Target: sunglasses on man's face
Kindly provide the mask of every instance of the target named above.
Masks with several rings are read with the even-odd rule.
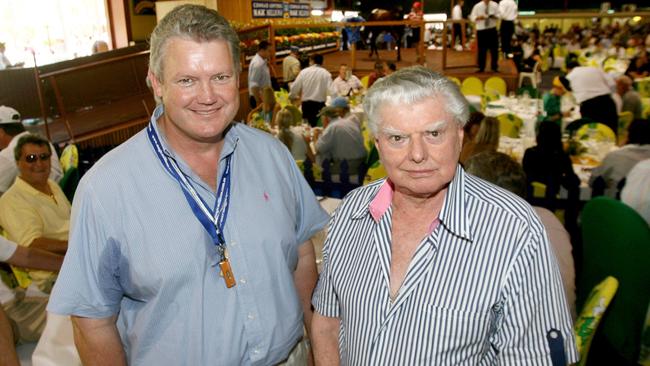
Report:
[[[46,161],[50,159],[51,155],[51,153],[43,153],[39,154],[29,154],[25,156],[25,161],[30,164],[35,162],[40,159],[42,161]]]

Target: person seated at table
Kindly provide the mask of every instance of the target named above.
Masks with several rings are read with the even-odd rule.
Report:
[[[284,107],[277,113],[275,122],[279,129],[278,137],[290,151],[295,160],[304,160],[308,158],[312,161],[314,161],[314,155],[309,145],[309,139],[302,126],[295,126],[293,113]]]
[[[529,197],[532,197],[532,182],[543,183],[546,187],[547,208],[554,210],[554,200],[560,189],[560,187],[564,187],[568,192],[570,201],[575,202],[579,197],[579,192],[580,180],[573,170],[572,162],[569,156],[563,149],[561,129],[557,123],[549,121],[543,121],[540,125],[536,139],[537,145],[527,149],[524,154],[522,165],[527,178],[529,193]],[[575,223],[572,221],[564,221],[570,225]],[[572,216],[566,220],[578,218]],[[571,212],[571,214],[577,214],[577,212]]]
[[[463,146],[461,151],[460,162],[462,164],[472,156],[485,151],[496,151],[498,147],[500,135],[500,123],[495,117],[485,117],[482,121],[474,139]]]
[[[66,254],[71,207],[68,200],[58,184],[48,178],[50,171],[50,158],[52,154],[48,141],[36,135],[29,134],[19,139],[14,150],[15,159],[19,170],[19,175],[13,185],[0,198],[0,224],[6,232],[9,239],[24,247],[36,248],[59,254]],[[29,280],[43,293],[49,294],[56,278],[55,273],[43,271],[28,270]]]
[[[636,164],[629,172],[626,177],[626,182],[621,193],[621,201],[636,210],[650,226],[650,159],[646,159]]]
[[[589,182],[592,187],[598,177],[602,177],[605,184],[605,195],[615,198],[618,191],[618,184],[637,163],[643,160],[650,158],[650,121],[638,119],[632,122],[628,128],[628,140],[626,145],[619,149],[608,153],[603,160],[600,166],[593,169]]]
[[[473,156],[466,161],[465,166],[466,172],[476,176],[518,195],[526,200],[527,180],[522,166],[506,154],[494,151],[487,151]],[[569,234],[554,214],[543,207],[533,206],[544,226],[551,243],[554,253],[557,259],[567,300],[574,320],[576,316],[575,301],[576,296],[575,281],[575,270],[572,252],[572,246]]]
[[[553,79],[552,88],[548,93],[544,94],[543,99],[544,112],[546,113],[546,120],[553,121],[561,125],[562,118],[570,115],[571,111],[562,112],[561,107],[561,101],[562,97],[570,88],[568,80],[566,78],[557,76]]]
[[[638,55],[631,60],[629,65],[626,71],[625,70],[625,75],[629,76],[630,78],[635,79],[644,78],[650,76],[650,62],[647,51],[642,50]]]
[[[347,100],[343,97],[336,97],[328,108],[334,111],[334,117],[330,120],[324,122],[324,129],[321,136],[316,129],[315,138],[316,161],[320,166],[325,160],[329,160],[332,164],[332,173],[338,173],[340,164],[343,160],[347,161],[350,175],[356,174],[364,161],[367,153],[364,145],[364,141],[359,120],[353,114],[349,113],[349,106]]]
[[[332,97],[343,96],[347,96],[358,93],[363,87],[360,80],[354,75],[350,74],[347,64],[341,64],[339,68],[339,74],[337,78],[335,78],[330,87],[330,94]]]
[[[619,114],[622,112],[631,112],[636,120],[642,118],[643,110],[643,106],[641,96],[637,91],[633,89],[633,82],[631,78],[625,75],[623,75],[616,79],[616,92],[614,95],[614,100],[617,105],[617,110]]]
[[[38,339],[45,326],[47,297],[39,297],[25,296],[25,291],[19,287],[13,291],[0,281],[0,297],[2,301],[0,308],[0,365],[13,366],[20,366],[15,347],[16,342],[32,342]],[[63,261],[63,256],[38,249],[22,247],[0,236],[0,261],[13,266],[51,271],[59,271]],[[0,272],[4,271],[0,267]]]
[[[386,75],[383,62],[377,61],[374,65],[374,71],[369,75],[368,84],[368,88],[370,88],[377,80],[386,76]]]

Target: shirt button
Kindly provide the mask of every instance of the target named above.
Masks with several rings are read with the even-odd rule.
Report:
[[[253,352],[253,354],[259,354],[259,350],[258,349],[254,349]]]
[[[236,246],[238,244],[234,241],[233,241],[229,244],[232,246]]]
[[[248,315],[248,319],[251,320],[255,319],[255,315],[253,313],[249,313]]]
[[[246,284],[247,282],[247,280],[246,279],[242,279],[239,281],[243,284]]]

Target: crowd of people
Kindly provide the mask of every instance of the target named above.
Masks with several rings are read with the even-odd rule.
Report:
[[[623,147],[610,153],[592,173],[592,181],[603,180],[606,195],[620,198],[650,222],[648,179],[650,155],[650,121],[642,119],[641,98],[633,88],[634,79],[649,76],[648,58],[637,32],[626,25],[573,29],[575,38],[550,31],[520,30],[516,24],[516,2],[479,0],[469,17],[477,24],[479,72],[485,71],[487,52],[491,53],[491,70],[498,73],[498,61],[531,46],[531,53],[521,55],[522,67],[548,53],[543,49],[586,42],[596,52],[610,53],[613,44],[633,45],[637,52],[623,51],[631,66],[615,79],[598,67],[580,65],[577,58],[565,60],[566,72],[555,78],[542,100],[546,114],[537,127],[536,145],[525,150],[521,164],[499,150],[500,120],[471,109],[455,82],[421,65],[397,70],[395,64],[379,61],[364,82],[342,63],[335,77],[323,65],[324,55],[313,54],[307,67],[300,67],[300,49],[292,47],[282,63],[282,78],[270,63],[270,43],[261,41],[247,71],[249,123],[239,123],[241,58],[237,33],[219,12],[197,5],[180,5],[162,18],[151,35],[148,80],[158,103],[146,128],[99,160],[82,178],[71,204],[58,184],[64,174],[55,148],[48,140],[25,131],[19,111],[0,105],[0,223],[6,238],[0,237],[0,260],[12,266],[0,266],[0,364],[18,365],[15,342],[39,342],[38,351],[62,364],[100,364],[355,365],[575,363],[579,357],[573,326],[576,315],[576,273],[572,243],[578,213],[567,210],[562,224],[546,201],[532,201],[534,183],[544,183],[546,198],[553,201],[563,187],[570,201],[578,201],[580,183],[562,140],[562,97],[571,92],[583,117],[605,123],[617,134],[619,111],[634,113]],[[363,174],[370,154],[363,134],[366,127],[387,176],[348,193],[331,217],[324,211],[295,161],[331,164],[334,175],[344,161],[353,173]],[[320,274],[317,270],[312,237],[329,223]],[[43,331],[54,320],[63,321],[67,334]],[[47,353],[66,342],[77,350],[66,354]],[[351,104],[362,93],[362,119]],[[275,92],[286,87],[288,100],[280,104]],[[257,120],[271,135],[253,127]],[[421,4],[411,10],[421,17]]]

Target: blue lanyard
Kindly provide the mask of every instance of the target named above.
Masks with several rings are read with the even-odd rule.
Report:
[[[153,125],[152,121],[147,128],[147,134],[157,156],[163,166],[169,173],[179,184],[191,209],[196,217],[211,237],[221,257],[222,262],[225,258],[225,240],[223,234],[225,224],[228,213],[230,197],[231,159],[233,154],[227,155],[224,172],[218,186],[217,193],[217,198],[214,209],[210,209],[206,203],[198,194],[185,175],[180,169],[177,163],[163,147],[159,137]]]

